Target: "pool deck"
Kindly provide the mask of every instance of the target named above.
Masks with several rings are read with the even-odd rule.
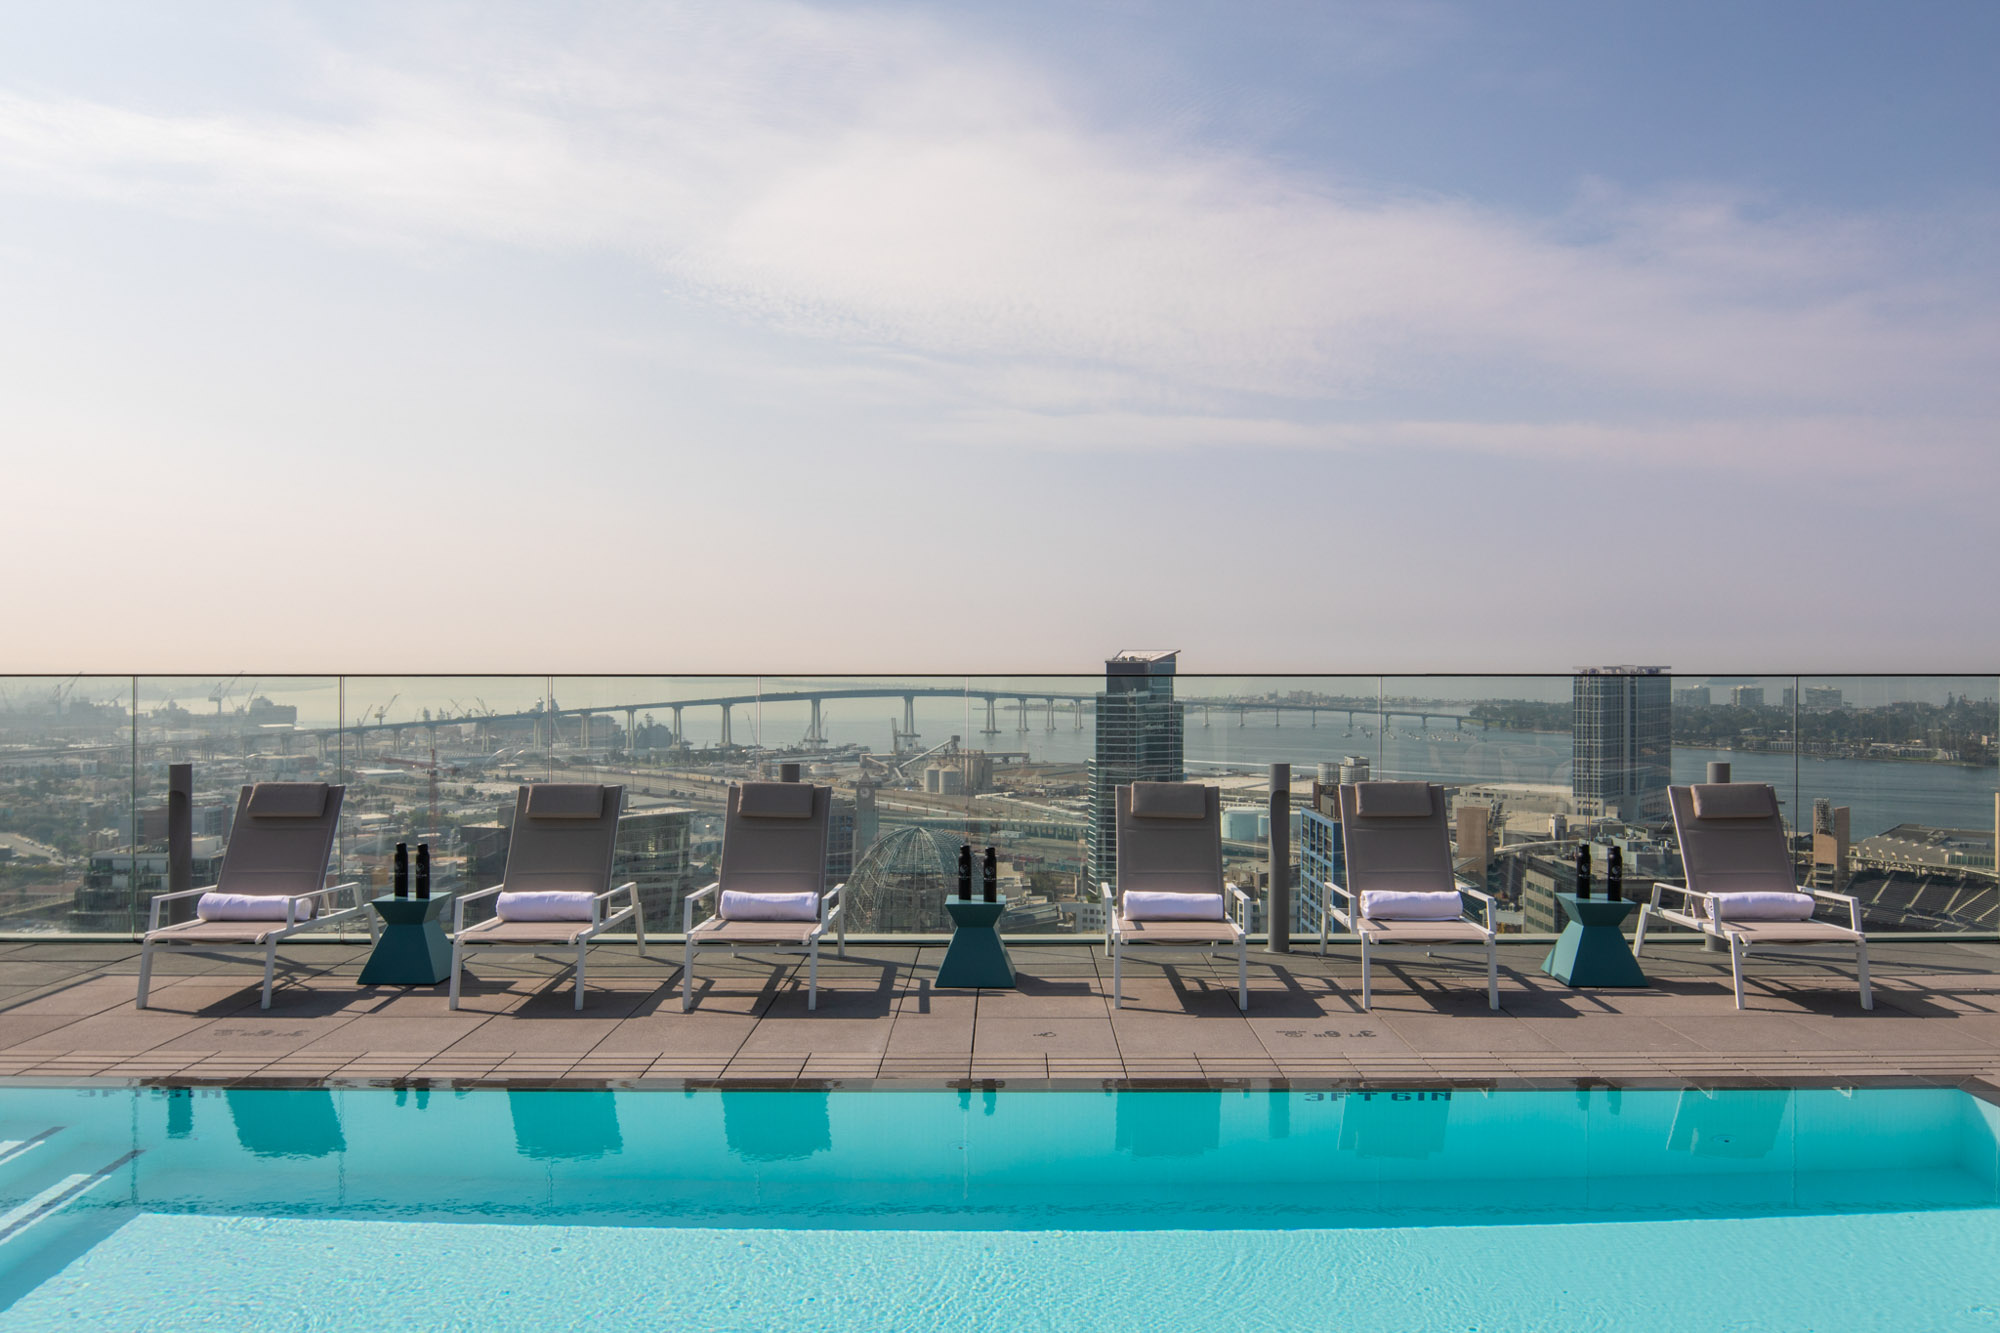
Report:
[[[150,1009],[135,1010],[136,946],[79,942],[0,943],[0,1080],[289,1086],[332,1084],[894,1086],[1432,1086],[1847,1086],[1892,1083],[2000,1088],[2000,943],[1910,940],[1873,946],[1876,1010],[1860,1009],[1847,960],[1753,960],[1746,1011],[1733,1009],[1726,957],[1685,941],[1648,947],[1648,989],[1573,991],[1538,972],[1547,945],[1503,946],[1500,1013],[1486,1009],[1482,970],[1406,952],[1376,970],[1375,1010],[1359,1009],[1359,952],[1251,954],[1251,1010],[1235,1009],[1233,965],[1161,954],[1126,965],[1124,1008],[1110,1006],[1110,960],[1083,945],[1015,946],[1016,991],[941,991],[931,985],[942,947],[851,945],[846,960],[822,959],[819,1010],[807,1012],[803,959],[705,957],[695,1011],[681,1012],[677,946],[641,960],[630,947],[604,946],[593,955],[587,1007],[575,1013],[567,974],[529,955],[491,955],[477,961],[461,1011],[449,1012],[444,989],[358,988],[362,946],[295,947],[270,1011],[257,1008],[260,965],[184,955],[158,959]]]

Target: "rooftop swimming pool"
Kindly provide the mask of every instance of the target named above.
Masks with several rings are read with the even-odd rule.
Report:
[[[2000,1328],[2000,1110],[1956,1090],[948,1092],[212,1090],[0,1088],[0,1329],[295,1328],[1118,1328],[1215,1319],[1250,1328],[1432,1329]]]

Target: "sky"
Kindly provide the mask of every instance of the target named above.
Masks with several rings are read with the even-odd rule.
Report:
[[[0,9],[1,672],[1085,673],[1120,648],[1178,647],[1189,672],[1532,672],[1635,660],[1702,672],[1994,672],[2000,222],[2000,7],[1979,3],[1289,3],[159,4],[68,0]]]

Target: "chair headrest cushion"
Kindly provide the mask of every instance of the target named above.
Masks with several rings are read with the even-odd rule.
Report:
[[[1759,783],[1729,783],[1725,784],[1697,784],[1692,787],[1694,813],[1698,819],[1766,819],[1777,814],[1774,790],[1768,785]]]
[[[538,783],[528,786],[527,816],[537,819],[597,819],[603,815],[605,789],[599,784]]]
[[[1207,787],[1200,783],[1136,782],[1131,785],[1131,814],[1138,818],[1199,820],[1205,817],[1207,808]]]
[[[286,818],[319,819],[325,812],[329,787],[326,783],[315,782],[266,782],[253,785],[246,813],[250,816],[260,818]]]
[[[808,819],[812,817],[815,787],[811,784],[799,782],[745,782],[740,785],[739,814],[751,818]]]
[[[1357,815],[1367,818],[1426,818],[1434,813],[1433,798],[1430,784],[1422,782],[1370,781],[1355,784]]]

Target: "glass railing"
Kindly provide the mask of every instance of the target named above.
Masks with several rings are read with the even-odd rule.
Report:
[[[263,779],[314,778],[346,785],[335,868],[375,892],[388,883],[395,843],[429,843],[439,889],[487,886],[502,879],[518,787],[547,779],[616,782],[627,790],[616,874],[639,883],[653,932],[678,932],[686,896],[715,878],[727,788],[735,780],[779,777],[788,764],[835,791],[829,875],[848,884],[851,935],[941,934],[959,846],[995,847],[1011,934],[1090,936],[1104,929],[1098,888],[1114,855],[1108,793],[1132,779],[1188,777],[1222,790],[1226,876],[1252,891],[1259,933],[1268,928],[1273,765],[1289,766],[1289,928],[1296,939],[1319,931],[1322,881],[1342,873],[1334,786],[1361,777],[1432,780],[1446,787],[1457,870],[1495,895],[1507,931],[1541,933],[1557,928],[1554,894],[1573,888],[1576,849],[1588,842],[1598,867],[1616,845],[1632,897],[1680,874],[1666,786],[1701,780],[1714,762],[1778,791],[1800,880],[1857,896],[1874,932],[1991,932],[2000,926],[1994,839],[2000,816],[2000,680],[1990,676],[1675,676],[1611,671],[1571,676],[1177,676],[1107,681],[1105,674],[1020,677],[256,677],[0,677],[0,933],[132,935],[166,884],[169,766],[192,765],[193,883],[209,883],[227,847],[240,787]]]

